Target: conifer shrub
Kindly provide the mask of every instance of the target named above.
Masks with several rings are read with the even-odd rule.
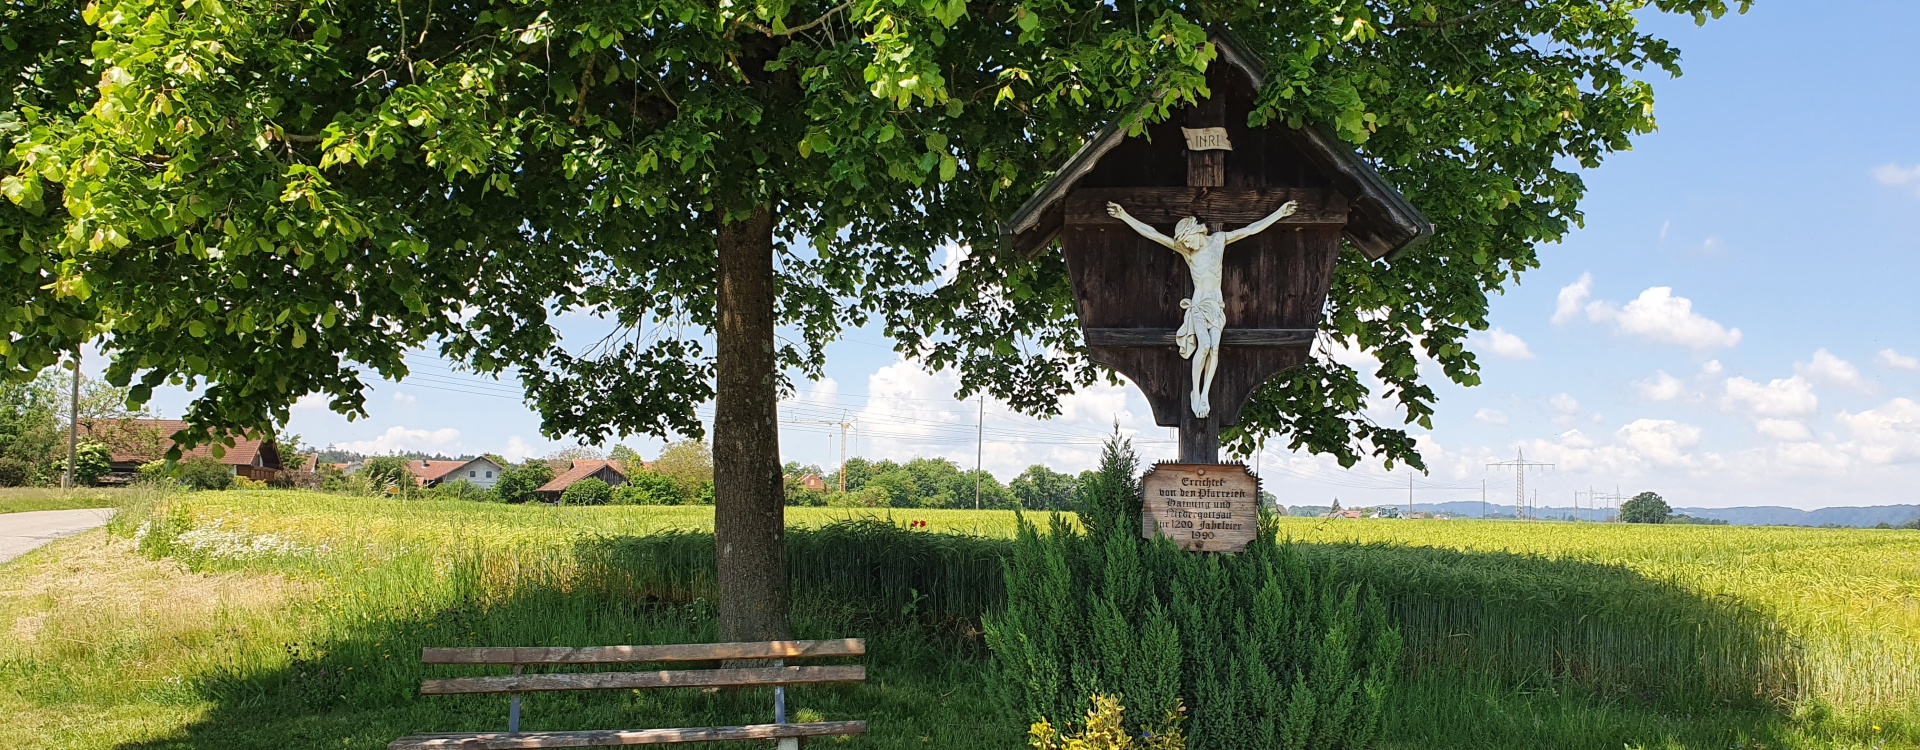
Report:
[[[1262,531],[1243,553],[1219,555],[1185,552],[1167,541],[1140,537],[1137,462],[1129,445],[1117,437],[1106,445],[1100,470],[1081,485],[1079,498],[1085,534],[1055,515],[1046,535],[1024,520],[1005,570],[1006,610],[987,618],[985,629],[1006,706],[1025,722],[1072,722],[1096,694],[1114,697],[1134,711],[1127,728],[1136,734],[1151,727],[1132,723],[1166,715],[1183,704],[1191,711],[1186,740],[1193,750],[1267,750],[1279,748],[1365,748],[1375,746],[1402,643],[1377,595],[1331,571],[1311,566],[1302,554],[1277,542],[1273,518],[1262,518]]]

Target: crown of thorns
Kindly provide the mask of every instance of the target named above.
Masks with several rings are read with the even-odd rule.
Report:
[[[1203,235],[1206,234],[1204,226],[1196,218],[1190,217],[1180,219],[1175,228],[1174,239],[1184,239],[1187,235],[1199,234]]]

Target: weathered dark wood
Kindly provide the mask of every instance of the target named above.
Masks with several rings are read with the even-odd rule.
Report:
[[[1320,225],[1343,226],[1348,219],[1346,199],[1336,192],[1319,188],[1250,188],[1139,187],[1135,188],[1087,188],[1074,191],[1065,199],[1064,222],[1067,226],[1090,225],[1126,228],[1123,222],[1107,213],[1106,203],[1120,203],[1135,218],[1168,231],[1180,218],[1195,217],[1234,229],[1266,217],[1290,200],[1297,203],[1296,213],[1283,219],[1267,232],[1282,231],[1296,225]]]
[[[529,674],[431,679],[423,680],[420,691],[423,695],[444,694],[499,693],[577,690],[763,686],[865,681],[865,667],[856,666],[804,666],[693,670],[667,670],[651,672],[618,672]]]
[[[1188,151],[1186,185],[1194,187],[1217,187],[1225,185],[1227,157],[1227,152],[1219,150]],[[1188,108],[1185,114],[1183,125],[1188,128],[1199,129],[1222,127],[1226,124],[1226,103],[1223,97],[1209,97]]]
[[[863,734],[868,730],[864,720],[786,724],[771,724],[719,727],[630,730],[600,730],[524,733],[519,734],[487,733],[433,734],[404,737],[389,743],[388,750],[530,750],[543,748],[600,747],[794,738]]]
[[[1174,347],[1176,329],[1090,328],[1083,330],[1088,346],[1115,347]],[[1316,329],[1258,329],[1228,328],[1222,332],[1221,343],[1222,347],[1303,346],[1312,344],[1317,334]]]
[[[584,664],[631,663],[857,656],[865,654],[865,639],[824,640],[588,647],[516,647],[426,648],[422,649],[422,664]]]
[[[1178,461],[1183,464],[1213,464],[1218,462],[1219,448],[1220,417],[1213,415],[1203,419],[1195,416],[1189,407],[1181,410],[1178,431]],[[1212,394],[1214,403],[1220,400],[1217,391]]]

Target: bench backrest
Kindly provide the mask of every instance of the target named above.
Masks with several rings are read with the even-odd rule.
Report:
[[[593,689],[636,689],[682,687],[734,687],[865,681],[865,667],[857,665],[831,666],[780,666],[665,670],[642,672],[597,672],[520,674],[522,667],[533,665],[669,663],[673,662],[777,660],[865,655],[865,639],[589,647],[498,647],[422,649],[423,664],[511,665],[516,673],[511,675],[426,679],[422,683],[421,694],[509,693]]]

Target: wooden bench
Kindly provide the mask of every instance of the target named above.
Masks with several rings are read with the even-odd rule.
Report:
[[[507,732],[412,735],[391,742],[388,750],[516,750],[530,748],[594,747],[744,740],[779,740],[780,749],[796,748],[803,737],[864,734],[865,721],[786,722],[785,685],[865,681],[865,666],[787,666],[784,660],[865,655],[864,639],[592,647],[539,647],[423,648],[423,664],[510,665],[511,675],[424,679],[421,695],[506,693],[510,695]],[[530,692],[609,689],[752,687],[775,686],[773,723],[722,727],[540,732],[520,733],[520,693]],[[528,666],[770,660],[771,666],[624,672],[525,673]]]

